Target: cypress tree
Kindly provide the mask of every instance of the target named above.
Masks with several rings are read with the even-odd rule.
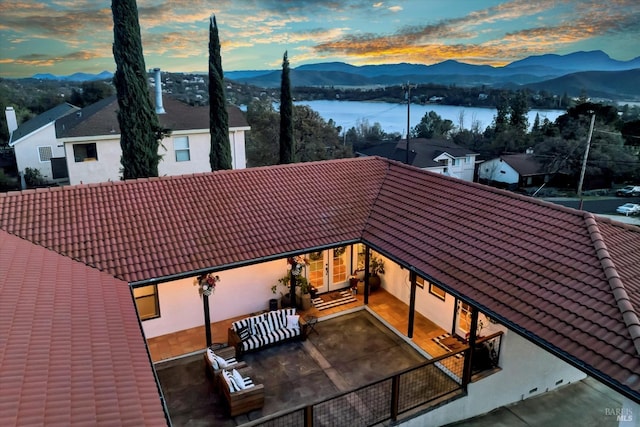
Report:
[[[291,91],[289,63],[286,50],[283,57],[281,84],[280,109],[280,151],[279,164],[295,163],[295,146],[293,134],[293,107]]]
[[[119,108],[117,115],[121,133],[120,141],[122,152],[121,162],[123,167],[123,179],[130,179],[154,176],[158,176],[158,165],[160,158],[158,152],[159,140],[163,138],[164,133],[159,124],[151,99],[147,79],[147,75],[144,61],[137,7],[135,0],[112,0],[112,9],[114,25],[114,36],[113,53],[117,68],[113,78],[116,89]]]
[[[211,139],[210,158],[210,163],[212,171],[232,168],[231,150],[229,138],[228,115],[224,85],[220,44],[215,16],[213,14],[210,19],[209,36],[209,72],[210,134]]]

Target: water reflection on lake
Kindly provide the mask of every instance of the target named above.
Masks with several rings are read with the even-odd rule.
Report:
[[[386,133],[399,133],[405,136],[407,125],[407,105],[379,102],[339,101],[318,100],[296,102],[297,105],[307,105],[318,113],[326,120],[332,119],[337,125],[347,130],[365,120],[371,125],[378,122]],[[491,125],[497,110],[493,108],[466,107],[434,104],[421,105],[411,104],[410,109],[410,126],[415,127],[426,113],[434,110],[441,118],[451,120],[456,127],[460,127],[461,120],[463,129],[470,129],[475,122],[479,122],[479,128],[482,132]],[[541,122],[546,118],[553,122],[559,116],[565,113],[565,110],[531,110],[528,115],[529,121],[529,126],[532,126],[537,113]]]

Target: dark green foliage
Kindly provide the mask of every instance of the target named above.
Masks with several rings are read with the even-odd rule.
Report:
[[[114,78],[119,106],[118,119],[121,132],[121,139],[123,175],[123,179],[132,179],[145,177],[158,176],[158,165],[160,158],[158,151],[159,142],[162,138],[164,133],[159,124],[150,96],[141,40],[136,0],[112,0],[112,8],[114,24],[114,37],[113,54],[117,66]]]
[[[220,43],[216,21],[213,14],[210,19],[209,36],[209,75],[210,129],[211,145],[209,157],[212,171],[232,168],[232,162],[229,136],[228,115],[224,85]]]
[[[434,111],[430,111],[425,114],[418,125],[412,130],[412,137],[417,138],[427,138],[429,139],[436,138],[444,139],[448,137],[449,133],[453,130],[454,126],[452,121],[448,119],[443,119]]]
[[[298,137],[295,156],[302,162],[348,157],[352,156],[350,146],[344,146],[339,136],[340,128],[335,126],[333,121],[326,122],[318,113],[307,106],[294,105],[294,115],[295,119],[293,124],[295,133]],[[279,115],[269,100],[253,101],[248,107],[247,114],[247,120],[252,129],[247,136],[247,162],[251,167],[277,164],[279,159],[278,132],[278,121]]]
[[[113,87],[104,81],[89,81],[82,83],[80,89],[73,89],[71,94],[70,101],[71,104],[81,108],[90,105],[110,96],[113,95],[114,91]]]
[[[286,51],[283,57],[281,85],[280,108],[280,149],[279,164],[295,163],[295,145],[293,131],[293,105],[291,92],[289,63]]]
[[[41,174],[40,170],[26,167],[24,173],[24,178],[27,188],[36,188],[44,186],[48,183]]]

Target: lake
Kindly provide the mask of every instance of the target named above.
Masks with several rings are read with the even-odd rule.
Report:
[[[382,129],[387,133],[397,132],[405,136],[407,124],[407,105],[381,102],[371,102],[324,100],[294,102],[298,105],[307,105],[320,114],[322,118],[326,120],[333,119],[337,126],[341,126],[345,131],[355,126],[366,119],[371,126],[376,122],[380,123]],[[415,127],[428,111],[435,111],[441,118],[451,120],[456,127],[460,127],[460,117],[464,118],[462,128],[469,130],[474,122],[479,122],[479,128],[483,131],[491,125],[497,111],[495,108],[466,107],[435,104],[422,105],[410,104],[410,127]],[[531,110],[528,115],[529,121],[529,127],[533,125],[537,113],[541,122],[546,118],[553,122],[559,116],[565,113],[565,110]]]

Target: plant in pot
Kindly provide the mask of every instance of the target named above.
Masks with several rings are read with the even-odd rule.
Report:
[[[307,310],[311,308],[311,286],[306,277],[301,275],[296,277],[296,284],[298,288],[299,292],[297,296],[298,301],[297,302],[298,306],[302,308],[303,310]]]
[[[369,287],[370,291],[376,291],[380,286],[381,280],[380,275],[385,273],[384,260],[377,256],[373,255],[370,260],[370,267]]]

